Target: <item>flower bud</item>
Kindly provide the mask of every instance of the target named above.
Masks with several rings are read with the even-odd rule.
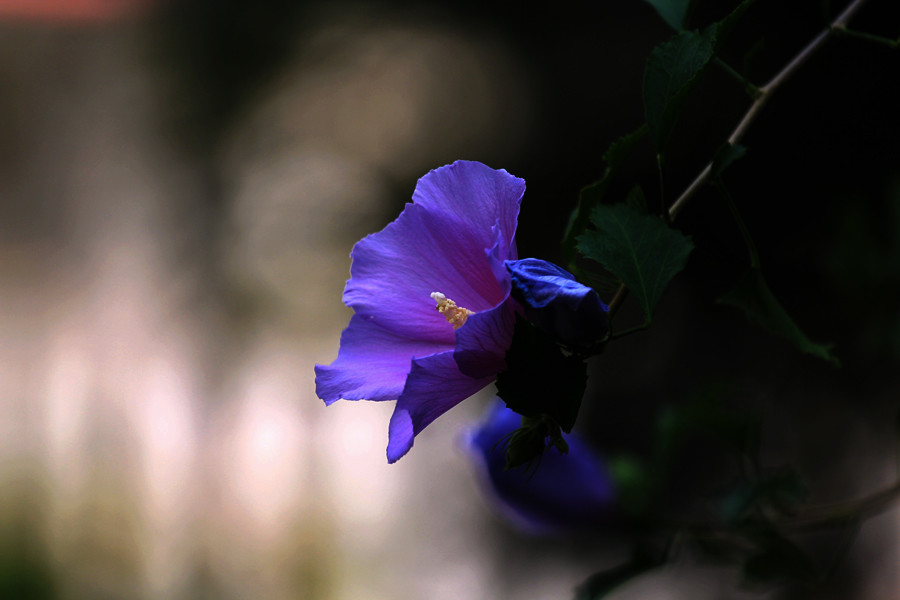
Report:
[[[506,262],[505,266],[511,275],[512,295],[523,307],[526,318],[564,344],[578,350],[587,350],[603,339],[609,332],[608,308],[594,290],[576,281],[573,275],[554,264],[536,258],[529,258]]]

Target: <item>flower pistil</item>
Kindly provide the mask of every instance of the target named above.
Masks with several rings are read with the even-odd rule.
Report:
[[[436,310],[440,312],[450,324],[452,324],[455,330],[464,325],[469,315],[475,312],[463,307],[460,307],[452,300],[448,298],[443,294],[439,292],[434,292],[429,296],[437,302]]]

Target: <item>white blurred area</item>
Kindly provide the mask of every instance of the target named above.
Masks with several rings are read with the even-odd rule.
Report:
[[[217,247],[207,248],[198,217],[206,178],[167,135],[164,98],[142,52],[139,20],[71,28],[35,23],[0,24],[0,135],[0,410],[0,540],[47,561],[57,598],[345,599],[349,600],[486,598],[501,595],[481,535],[487,512],[453,440],[462,424],[477,417],[483,406],[476,401],[453,411],[420,436],[412,453],[395,465],[386,465],[385,450],[390,404],[343,402],[326,409],[314,394],[314,362],[331,362],[350,312],[339,302],[353,241],[385,224],[400,199],[392,197],[390,181],[413,178],[456,158],[485,159],[508,156],[526,134],[531,110],[526,85],[510,55],[490,40],[421,23],[345,11],[325,15],[280,78],[238,123],[215,158],[226,209]],[[534,593],[564,597],[584,572],[570,573],[563,567],[550,570]],[[256,308],[235,318],[227,294],[234,294]]]

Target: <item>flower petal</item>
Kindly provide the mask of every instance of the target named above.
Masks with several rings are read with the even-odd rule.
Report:
[[[505,238],[507,247],[512,246],[515,235],[520,203],[525,191],[525,180],[513,176],[503,169],[494,170],[479,162],[461,160],[432,171],[420,179],[413,195],[413,201],[424,208],[441,216],[444,221],[469,234],[469,245],[481,248],[492,248],[496,238],[491,229],[496,225]],[[505,255],[504,259],[517,257]]]
[[[524,189],[524,181],[479,163],[459,161],[429,173],[420,179],[413,197],[414,203],[406,206],[400,216],[384,229],[361,240],[352,251],[351,277],[344,291],[344,302],[357,313],[400,335],[420,340],[441,341],[451,348],[454,343],[453,331],[434,307],[430,294],[439,291],[462,307],[478,312],[497,306],[508,293],[496,276],[496,266],[485,251],[496,247],[494,261],[515,258],[513,239],[519,206]]]
[[[393,463],[406,454],[413,445],[415,436],[438,417],[491,383],[494,379],[496,374],[480,378],[471,378],[461,373],[451,351],[413,359],[411,370],[402,393],[398,400],[389,424],[389,441],[387,449],[388,462]]]
[[[453,355],[462,374],[474,378],[490,377],[494,379],[502,371],[506,369],[505,354],[511,344],[515,323],[515,309],[513,304],[507,301],[489,310],[471,315],[464,326],[456,331],[456,348]]]
[[[569,454],[562,454],[554,448],[547,448],[534,474],[521,469],[505,469],[504,443],[512,432],[521,426],[521,417],[497,400],[489,409],[483,422],[463,436],[463,446],[472,460],[484,487],[503,515],[522,529],[535,533],[547,533],[583,528],[601,522],[612,510],[615,496],[611,476],[607,468],[577,436],[564,436],[569,446]]]
[[[316,393],[328,405],[341,398],[352,400],[395,400],[400,396],[411,368],[411,361],[415,357],[446,351],[446,344],[423,342],[403,337],[381,327],[373,321],[355,314],[341,336],[340,347],[337,359],[329,366],[316,365]]]
[[[486,253],[499,284],[504,293],[501,302],[489,309],[469,316],[465,326],[457,330],[454,357],[462,373],[468,376],[477,378],[491,375],[495,376],[506,368],[505,355],[511,343],[515,324],[514,304],[509,299],[511,288],[510,274],[505,266],[506,262],[500,258],[503,241],[497,225],[495,229],[497,240],[494,246]]]

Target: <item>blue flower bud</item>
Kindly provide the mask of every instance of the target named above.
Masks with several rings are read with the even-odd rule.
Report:
[[[506,469],[505,446],[511,434],[520,427],[521,417],[498,400],[489,408],[485,420],[463,436],[463,445],[474,465],[483,487],[500,513],[514,525],[527,532],[541,534],[581,530],[603,522],[613,510],[614,492],[611,476],[605,464],[598,459],[581,439],[573,435],[563,435],[568,444],[568,452],[563,454],[555,447],[547,447],[535,471],[521,468]]]
[[[505,261],[505,266],[511,275],[512,295],[524,308],[526,318],[564,344],[577,349],[589,349],[609,333],[608,308],[600,299],[594,290],[576,281],[573,275],[554,264],[535,258],[522,259]]]

